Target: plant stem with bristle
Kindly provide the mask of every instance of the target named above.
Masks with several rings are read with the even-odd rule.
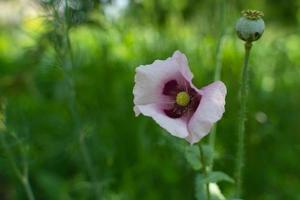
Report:
[[[245,45],[245,55],[243,67],[242,72],[242,77],[239,94],[240,104],[240,108],[238,124],[238,138],[237,149],[236,170],[236,197],[239,198],[242,196],[243,171],[245,159],[245,149],[244,145],[245,141],[245,129],[246,115],[247,109],[246,104],[247,106],[248,86],[248,70],[249,72],[248,66],[250,51],[252,46],[252,42],[246,42]]]

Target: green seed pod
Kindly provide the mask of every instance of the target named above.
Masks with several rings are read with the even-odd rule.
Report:
[[[264,31],[265,27],[265,24],[263,18],[262,20],[263,14],[263,13],[259,11],[253,10],[245,10],[247,11],[242,11],[243,16],[237,21],[236,26],[236,31],[239,38],[247,42],[250,42],[258,40],[262,35]]]

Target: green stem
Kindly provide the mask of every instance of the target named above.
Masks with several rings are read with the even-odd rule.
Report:
[[[76,106],[76,94],[74,84],[74,82],[71,76],[66,72],[65,71],[65,75],[70,88],[69,101],[68,106],[69,104],[69,109],[71,113],[72,120],[74,124],[74,132],[78,140],[79,145],[80,149],[86,168],[88,175],[92,182],[93,188],[95,195],[96,199],[100,199],[100,191],[98,185],[97,176],[93,166],[93,163],[88,150],[83,132],[81,130],[81,122]],[[73,63],[73,61],[70,62]]]
[[[220,80],[221,76],[222,64],[222,59],[221,50],[222,46],[223,36],[221,35],[217,44],[216,57],[216,65],[214,77],[214,81]],[[212,155],[212,159],[210,159],[209,167],[211,171],[212,169],[213,171],[214,159],[215,145],[215,141],[217,129],[217,125],[216,123],[213,127],[209,136],[209,144],[211,148],[213,153]]]
[[[2,127],[0,132],[1,142],[2,146],[3,146],[5,153],[11,166],[17,177],[20,181],[22,184],[24,188],[28,199],[31,200],[35,200],[35,199],[30,183],[28,179],[28,169],[27,160],[26,162],[26,166],[24,162],[24,174],[22,174],[15,161],[14,156],[7,144],[6,138],[5,137],[6,131],[4,131],[5,127]],[[22,152],[23,154],[23,151]]]
[[[223,37],[221,34],[219,40],[217,44],[216,55],[216,65],[214,77],[214,81],[220,80],[221,76],[222,63],[222,59],[221,50]],[[215,141],[217,129],[217,125],[216,123],[213,127],[211,132],[209,136],[209,144],[211,148],[213,153],[212,155],[212,159],[210,159],[209,167],[211,171],[212,169],[213,171],[215,148]]]
[[[246,42],[245,45],[245,55],[243,68],[242,75],[242,79],[239,93],[240,97],[240,108],[238,124],[238,141],[237,150],[236,171],[236,196],[237,198],[241,197],[242,193],[243,170],[244,166],[245,154],[244,139],[245,131],[246,113],[247,109],[246,107],[247,103],[248,89],[248,70],[249,72],[248,65],[249,57],[252,44],[251,42]]]
[[[12,134],[12,135],[17,141],[20,147],[23,159],[23,170],[24,174],[22,174],[15,161],[14,155],[13,154],[7,143],[6,138],[6,132],[7,134],[5,123],[6,125],[5,118],[5,108],[4,104],[0,98],[0,135],[1,145],[3,146],[4,150],[5,153],[11,166],[17,177],[19,179],[23,186],[25,190],[28,199],[31,200],[35,200],[35,199],[30,183],[28,179],[28,168],[27,157],[25,156],[25,152],[21,142],[19,140],[16,135]]]
[[[25,176],[21,179],[23,180],[21,181],[25,189],[27,196],[29,200],[35,200],[34,193],[33,195],[32,189],[27,176]]]
[[[100,196],[100,189],[99,191],[97,176],[95,170],[93,166],[93,163],[88,150],[86,142],[84,133],[81,127],[81,122],[76,106],[76,96],[73,79],[65,71],[65,75],[68,80],[69,86],[70,87],[69,102],[68,104],[72,119],[74,126],[74,133],[77,138],[78,138],[78,142],[81,154],[89,177],[92,182],[92,186],[95,194],[94,194],[96,199],[101,199]]]
[[[24,187],[29,200],[33,200],[35,199],[33,193],[29,180],[28,171],[28,163],[27,152],[27,148],[22,145],[22,144],[18,137],[16,135],[16,138],[18,142],[20,145],[21,152],[23,159],[23,175],[22,182]]]
[[[207,178],[208,176],[207,167],[206,169],[207,165],[206,166],[204,151],[201,144],[199,146],[201,160],[202,166],[202,171],[205,177]],[[209,188],[209,182],[205,184],[206,192],[206,200],[211,200],[211,198]]]
[[[216,51],[216,63],[214,75],[214,81],[220,80],[221,79],[222,63],[222,49],[225,31],[225,25],[224,27],[225,21],[225,1],[223,0],[221,0],[221,3],[217,2],[218,5],[220,5],[220,17],[219,22],[221,29],[220,27],[220,32],[219,37],[217,42]],[[216,123],[213,127],[209,136],[209,144],[213,152],[212,157],[210,160],[209,167],[210,170],[213,170],[214,161],[215,141],[217,129],[217,125]]]
[[[94,190],[96,199],[101,199],[101,195],[98,183],[97,175],[95,169],[94,169],[92,160],[89,154],[89,152],[85,141],[85,137],[83,132],[81,133],[80,134],[79,140],[81,152],[87,169],[88,174],[92,182],[93,190]]]
[[[216,55],[216,64],[214,76],[214,80],[216,81],[221,79],[222,63],[222,52],[223,40],[224,36],[222,34],[219,39],[217,44]]]
[[[225,0],[221,0],[220,4],[220,17],[219,21],[220,31],[219,37],[217,42],[216,51],[216,64],[214,76],[214,81],[219,80],[221,79],[222,63],[222,49],[224,37],[225,31]]]
[[[65,15],[65,27],[64,25],[65,31],[66,50],[69,56],[65,55],[65,66],[64,73],[66,80],[67,84],[68,84],[70,89],[69,100],[68,104],[74,126],[74,132],[78,140],[79,147],[85,164],[88,175],[92,183],[92,187],[94,192],[94,195],[97,200],[101,199],[100,190],[98,185],[98,181],[96,172],[93,166],[93,163],[90,155],[88,149],[85,138],[84,132],[82,131],[81,120],[76,107],[76,94],[75,85],[72,76],[72,71],[74,68],[74,59],[69,32],[70,27],[69,26],[67,20],[68,15],[67,8],[67,1],[65,1],[66,10]]]

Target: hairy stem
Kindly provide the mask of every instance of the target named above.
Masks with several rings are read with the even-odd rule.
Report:
[[[204,155],[204,151],[201,144],[199,146],[201,159],[202,167],[202,172],[206,178],[208,177],[207,168],[207,166]],[[211,198],[209,188],[209,183],[208,181],[205,185],[206,191],[206,200],[211,200]]]
[[[240,108],[238,124],[238,140],[237,149],[236,170],[236,197],[241,197],[242,193],[243,170],[244,166],[245,154],[244,139],[245,131],[246,113],[247,109],[246,107],[247,103],[248,89],[248,64],[250,52],[252,46],[251,42],[246,42],[245,45],[245,55],[243,67],[242,72],[242,77],[239,94],[240,96]]]

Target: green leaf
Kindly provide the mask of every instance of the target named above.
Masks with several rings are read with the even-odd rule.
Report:
[[[188,162],[194,170],[200,170],[201,168],[201,164],[200,160],[201,160],[199,147],[195,145],[191,146],[187,146],[185,149],[185,156]]]
[[[201,174],[197,174],[195,180],[195,196],[196,200],[201,200],[206,199],[206,194],[204,182],[205,183],[203,180],[205,179],[203,175]]]
[[[195,184],[195,196],[197,200],[205,200],[206,198],[206,193],[205,184],[207,184],[207,178],[202,174],[198,174],[196,175]],[[211,200],[225,200],[225,198],[220,189],[216,183],[209,183],[209,188],[210,192]]]
[[[213,172],[209,172],[207,176],[204,181],[206,182],[204,183],[206,183],[210,182],[209,183],[213,182],[216,183],[222,181],[231,182],[229,183],[234,183],[234,180],[228,175],[223,172],[219,171],[211,171]]]

